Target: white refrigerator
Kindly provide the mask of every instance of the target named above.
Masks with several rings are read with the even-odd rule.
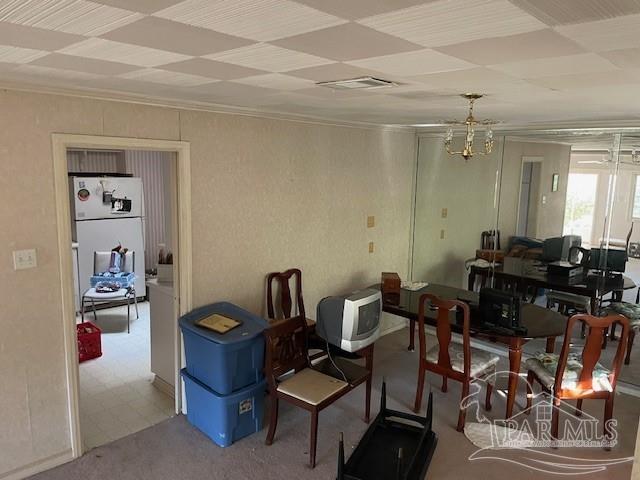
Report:
[[[144,193],[141,179],[133,177],[70,177],[70,188],[72,212],[73,240],[77,242],[79,289],[81,293],[90,288],[90,278],[93,273],[93,260],[95,251],[110,251],[119,244],[135,253],[136,295],[140,297],[145,295],[144,214]]]

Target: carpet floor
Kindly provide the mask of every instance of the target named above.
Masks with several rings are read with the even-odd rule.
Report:
[[[360,387],[320,413],[316,469],[308,468],[308,444],[309,414],[303,410],[281,403],[278,428],[273,446],[264,446],[265,430],[246,438],[225,449],[218,447],[180,416],[162,422],[150,428],[90,451],[77,460],[35,476],[33,480],[88,480],[114,478],[119,480],[196,479],[236,480],[275,479],[281,480],[318,479],[335,479],[337,454],[338,432],[344,432],[347,458],[368,426],[362,421],[364,406],[364,387]],[[544,460],[528,458],[528,467],[513,463],[519,452],[504,453],[503,459],[468,458],[479,450],[462,434],[455,431],[460,385],[450,381],[448,394],[440,391],[440,378],[428,374],[426,389],[432,388],[434,396],[434,430],[440,439],[426,478],[431,479],[456,479],[479,478],[558,479],[558,475],[541,473],[538,468]],[[383,337],[376,345],[372,402],[372,414],[377,413],[382,379],[387,379],[388,408],[410,411],[415,394],[418,353],[406,351],[408,333],[406,329]],[[587,458],[591,461],[605,461],[633,456],[640,409],[639,398],[618,394],[613,415],[618,421],[618,443],[611,451],[595,448],[546,450],[546,453]],[[606,479],[630,479],[631,461],[626,461],[603,470],[576,476],[587,480]],[[500,418],[504,415],[505,395],[495,394],[491,412],[479,411],[489,418]],[[604,406],[603,401],[584,401],[585,412],[601,420]],[[524,382],[520,383],[518,406],[524,404]],[[473,422],[475,415],[467,413],[467,422]]]

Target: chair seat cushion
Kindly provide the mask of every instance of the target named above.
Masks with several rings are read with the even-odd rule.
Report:
[[[278,392],[286,394],[312,405],[317,405],[338,392],[348,387],[347,383],[343,381],[324,374],[310,368],[306,368],[279,384],[277,388]]]
[[[122,298],[127,296],[128,291],[126,288],[120,289],[114,292],[110,292],[102,293],[97,292],[95,288],[91,288],[84,293],[83,297],[87,298],[100,299],[105,299]]]
[[[471,347],[471,376],[476,377],[495,366],[499,360],[499,356],[486,351]],[[460,372],[464,372],[464,353],[462,344],[452,342],[449,346],[449,354],[452,368],[456,371]],[[439,354],[439,346],[437,345],[428,350],[426,357],[426,361],[432,363],[437,363]]]
[[[636,328],[640,327],[640,305],[627,302],[613,302],[609,305],[608,310],[622,315],[626,317],[629,321],[631,327]]]
[[[525,361],[525,368],[534,372],[545,387],[551,389],[555,382],[555,375],[558,363],[559,355],[541,352],[537,352],[535,356],[530,358]],[[569,352],[567,360],[567,364],[563,376],[562,385],[562,389],[567,390],[576,390],[579,376],[582,370],[581,354],[578,352]],[[613,391],[612,386],[609,380],[609,376],[610,372],[599,363],[597,363],[593,372],[591,388],[595,391]]]

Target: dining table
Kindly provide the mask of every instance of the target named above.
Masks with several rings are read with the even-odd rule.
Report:
[[[416,290],[402,288],[399,295],[383,296],[382,311],[408,319],[409,323],[409,343],[408,350],[413,351],[415,347],[415,327],[418,317],[420,298],[425,294],[432,294],[444,299],[464,301],[471,306],[470,333],[472,337],[506,346],[508,350],[509,366],[509,375],[507,391],[506,418],[510,418],[513,414],[521,365],[523,344],[535,339],[546,339],[546,353],[553,353],[556,337],[564,335],[568,319],[558,312],[530,303],[522,303],[520,313],[520,325],[525,328],[518,332],[487,325],[483,320],[477,307],[479,300],[479,293],[460,288],[438,284],[428,284]],[[450,322],[452,332],[461,334],[463,326],[457,313],[453,310],[450,314]],[[425,325],[435,326],[437,311],[426,308],[425,313]]]

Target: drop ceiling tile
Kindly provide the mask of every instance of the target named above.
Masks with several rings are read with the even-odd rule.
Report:
[[[51,78],[63,79],[71,81],[78,80],[76,81],[91,79],[96,79],[102,77],[99,75],[83,72],[71,71],[63,69],[52,68],[34,65],[21,65],[14,70],[17,73],[42,77]]]
[[[90,1],[82,0],[28,0],[24,1],[8,0],[0,0],[0,21],[41,28],[56,31],[89,36],[97,36],[119,27],[133,22],[142,17],[141,14],[127,10],[98,4]]]
[[[550,76],[529,80],[530,83],[553,89],[562,90],[574,90],[586,88],[601,87],[615,87],[621,85],[627,85],[636,84],[635,91],[640,87],[640,77],[632,72],[627,72],[623,70],[619,70],[615,72],[608,72],[592,73],[588,75],[580,74],[571,74],[554,76]]]
[[[218,61],[240,65],[246,67],[277,73],[325,64],[333,63],[331,60],[304,53],[286,49],[272,45],[263,43],[260,43],[249,46],[205,56],[205,58]]]
[[[247,100],[263,97],[266,95],[277,93],[277,90],[262,87],[246,85],[234,82],[226,81],[193,87],[191,91],[198,94],[204,94],[214,102],[223,103],[222,100],[239,100],[243,99]]]
[[[156,16],[229,34],[260,41],[268,41],[295,35],[344,23],[347,21],[331,15],[290,0],[186,0],[176,5],[168,8],[154,14]]]
[[[97,3],[103,4],[138,12],[146,14],[150,14],[181,2],[182,0],[91,0]]]
[[[83,40],[83,36],[48,30],[4,22],[0,22],[0,44],[43,50],[53,51]]]
[[[530,78],[536,78],[553,75],[555,76],[565,74],[589,74],[595,72],[603,72],[617,70],[613,64],[602,57],[594,53],[586,53],[582,54],[547,58],[534,59],[523,61],[506,63],[490,66],[490,68],[516,77],[525,79]]]
[[[422,49],[422,46],[407,41],[354,23],[348,23],[271,42],[279,46],[339,61],[352,60]]]
[[[92,59],[88,58],[55,53],[51,53],[32,62],[31,64],[45,67],[69,70],[79,72],[102,75],[118,75],[135,70],[137,66],[128,65],[123,63]]]
[[[608,60],[615,65],[621,68],[640,68],[640,48],[632,48],[628,49],[615,50],[606,52],[601,52],[600,55]]]
[[[347,0],[294,0],[298,2],[339,17],[352,20],[402,9],[436,0]]]
[[[370,58],[352,61],[346,63],[359,67],[366,68],[394,75],[406,76],[410,76],[447,71],[459,70],[475,66],[469,62],[429,49],[424,49],[416,51]]]
[[[370,97],[372,102],[377,104],[379,100],[377,100],[378,97],[373,95],[375,90],[360,89],[346,90],[337,90],[326,87],[318,86],[313,86],[313,87],[297,90],[296,93],[303,95],[305,95],[327,99],[341,99],[361,97]]]
[[[0,45],[0,62],[21,64],[25,64],[37,59],[48,54],[46,51],[10,46],[4,45]]]
[[[549,29],[503,37],[480,40],[436,48],[440,52],[481,65],[489,65],[530,59],[571,55],[582,53],[585,50],[572,41]]]
[[[215,81],[211,78],[160,69],[149,68],[134,71],[119,75],[122,78],[133,80],[169,85],[173,85],[185,87],[190,87],[212,83]]]
[[[560,25],[580,23],[607,19],[627,15],[640,13],[640,0],[509,0],[515,5],[549,25]]]
[[[266,72],[256,69],[244,67],[237,65],[201,58],[194,58],[189,60],[163,65],[162,69],[173,71],[202,76],[222,80],[229,80],[258,75]]]
[[[377,72],[372,70],[357,67],[343,63],[336,62],[328,64],[300,69],[287,72],[288,75],[295,76],[319,82],[350,79],[366,76],[380,76],[382,72]]]
[[[597,52],[620,49],[640,47],[640,35],[638,32],[638,25],[640,25],[640,14],[573,25],[555,27],[556,31],[582,45],[589,50]]]
[[[508,75],[482,67],[468,69],[423,75],[411,77],[412,80],[421,82],[435,88],[443,88],[454,89],[460,93],[468,91],[477,91],[483,93],[492,93],[499,89],[512,88],[521,86],[522,81]]]
[[[163,51],[146,47],[116,42],[104,39],[95,38],[91,38],[86,40],[59,50],[59,53],[97,59],[100,60],[112,61],[144,67],[154,67],[160,65],[189,59],[189,56],[176,53]]]
[[[202,28],[155,17],[147,17],[133,23],[112,31],[101,37],[111,40],[195,56],[199,56],[232,49],[252,44],[252,41]]]
[[[236,80],[237,83],[275,89],[288,91],[301,89],[311,87],[315,85],[314,82],[296,77],[278,73],[271,73],[267,74],[259,75]]]
[[[506,0],[442,0],[358,20],[362,24],[383,32],[429,47],[442,46],[486,38],[506,36],[546,28],[545,24],[511,4]]]

